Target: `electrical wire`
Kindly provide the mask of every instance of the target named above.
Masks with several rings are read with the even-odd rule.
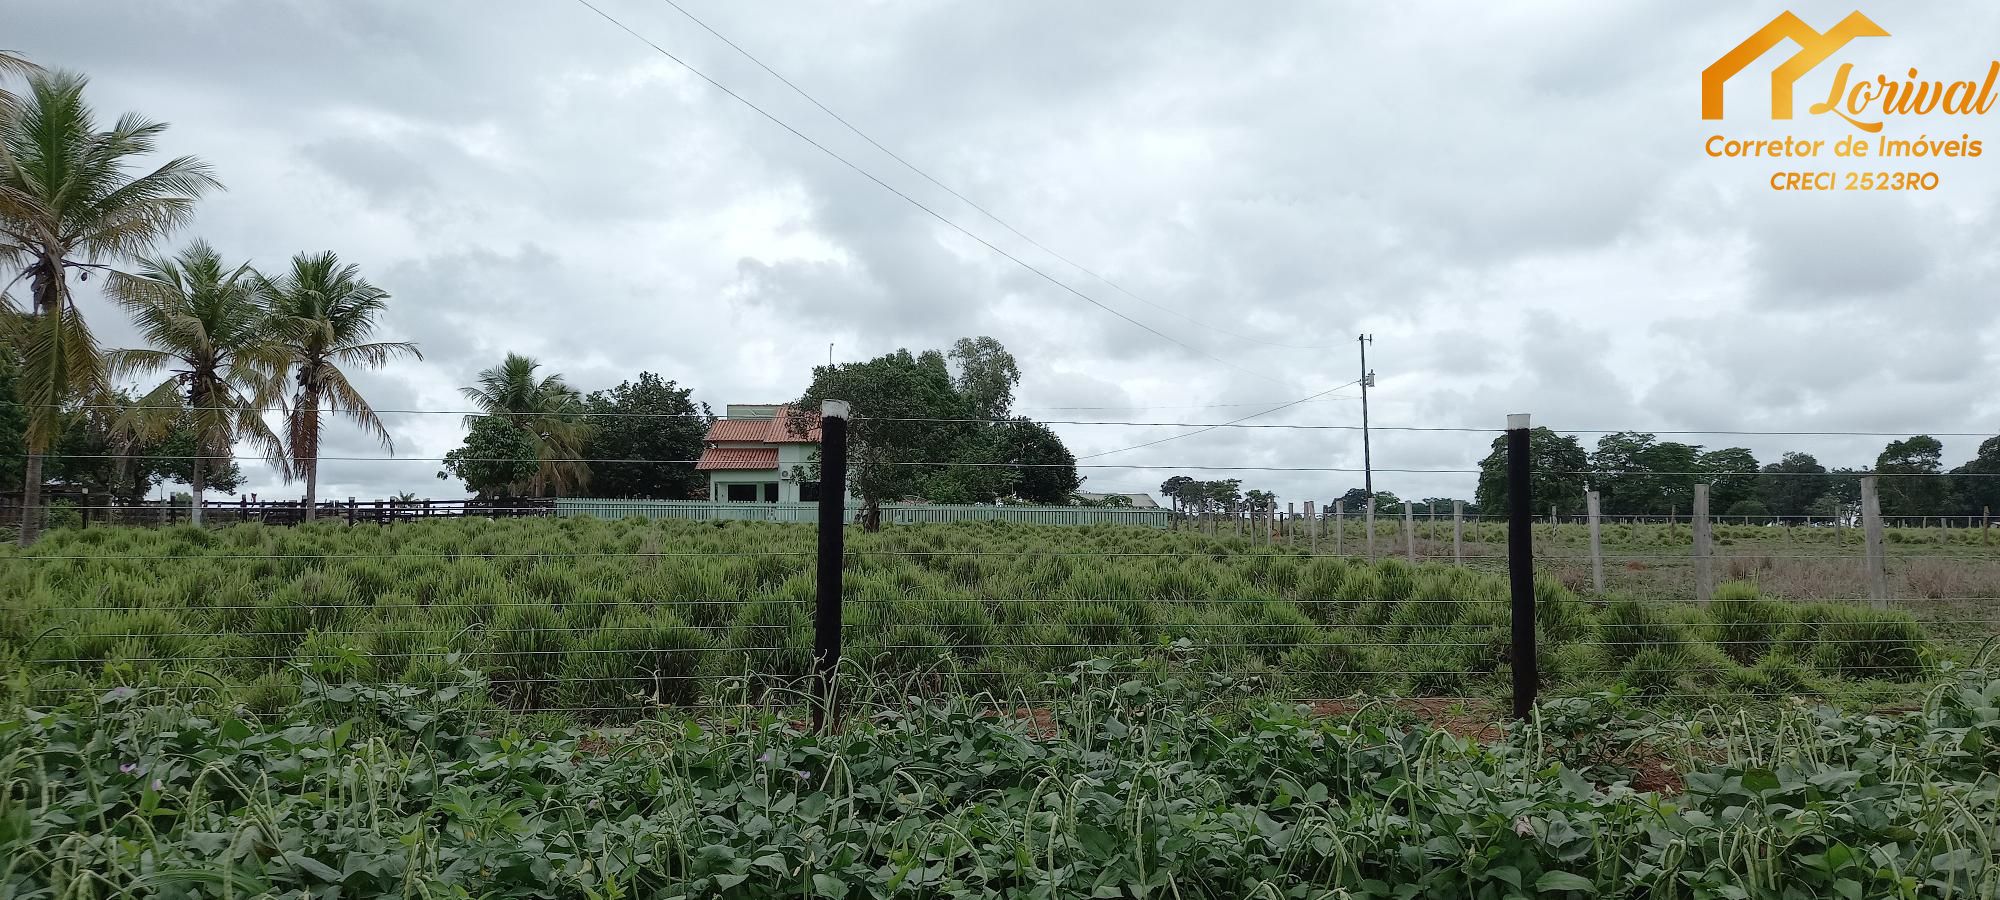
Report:
[[[1125,295],[1145,305],[1174,316],[1198,327],[1240,340],[1283,349],[1310,351],[1335,349],[1326,345],[1293,345],[1244,335],[1156,303],[1129,290],[1105,276],[1069,258],[1021,231],[982,205],[941,181],[882,144],[788,78],[672,0],[662,1],[779,81],[851,132],[904,167],[965,204],[1035,248]]]
[[[575,0],[581,5],[735,100],[939,222],[1064,291],[1130,324],[1193,353],[1254,377],[1277,384],[1285,383],[1171,336],[1094,298],[959,224],[800,131],[607,13],[589,0]]]

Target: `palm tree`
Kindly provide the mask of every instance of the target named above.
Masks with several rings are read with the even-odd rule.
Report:
[[[131,317],[152,348],[113,351],[106,360],[114,377],[168,368],[168,377],[139,401],[142,408],[178,411],[183,402],[196,437],[191,481],[192,523],[201,525],[205,462],[226,455],[236,439],[247,440],[275,461],[283,462],[283,445],[263,420],[264,407],[275,400],[281,388],[276,373],[283,364],[282,351],[267,337],[268,312],[255,274],[247,264],[229,267],[208,243],[197,241],[171,259],[140,257],[137,274],[114,273],[107,292]]]
[[[390,295],[359,277],[356,265],[342,265],[333,252],[296,255],[286,276],[261,282],[271,305],[271,333],[286,355],[286,366],[294,371],[295,390],[287,411],[286,436],[289,474],[304,478],[306,486],[306,521],[315,519],[322,407],[351,419],[393,453],[392,438],[366,399],[354,388],[341,366],[381,367],[397,356],[423,357],[411,342],[373,342],[368,340]]]
[[[483,415],[501,418],[525,430],[534,440],[542,465],[531,486],[537,496],[551,489],[557,494],[579,488],[588,480],[588,467],[579,457],[589,430],[578,415],[583,409],[581,394],[569,387],[558,372],[539,379],[534,375],[540,364],[529,357],[510,353],[500,365],[480,371],[476,386],[461,388],[462,393],[480,409]],[[468,425],[478,416],[468,416]]]
[[[18,539],[26,546],[38,531],[43,458],[58,431],[62,404],[76,396],[98,396],[105,386],[103,365],[94,341],[71,296],[67,278],[73,268],[81,281],[102,260],[139,254],[187,220],[199,195],[220,186],[205,163],[191,156],[172,159],[152,172],[134,177],[127,171],[135,159],[154,150],[157,137],[168,127],[127,113],[108,130],[98,131],[92,110],[83,102],[84,77],[54,71],[30,77],[28,94],[0,117],[0,269],[15,268],[30,284],[31,308],[19,315],[5,287],[0,287],[0,307],[20,348],[22,399],[28,413],[23,515]]]
[[[0,51],[0,77],[15,75],[26,77],[32,76],[42,71],[38,66],[16,53],[9,51]],[[0,107],[16,102],[18,98],[5,90],[0,88]]]

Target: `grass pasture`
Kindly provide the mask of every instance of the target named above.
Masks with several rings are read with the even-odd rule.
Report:
[[[224,695],[253,709],[276,710],[297,699],[301,676],[426,686],[465,667],[486,675],[497,706],[596,721],[629,719],[649,708],[767,700],[807,670],[811,651],[814,533],[804,525],[576,520],[449,520],[394,527],[63,528],[27,551],[0,551],[0,665],[18,699],[45,704],[133,685],[194,696]],[[1032,704],[1051,674],[1089,657],[1125,657],[1150,670],[1176,661],[1285,698],[1340,698],[1354,694],[1478,698],[1504,696],[1510,666],[1505,582],[1496,572],[1385,559],[1371,563],[1227,537],[1123,527],[1043,527],[984,523],[895,529],[850,537],[845,596],[847,656],[865,670],[913,681],[910,689],[989,692]],[[1586,600],[1552,576],[1539,582],[1541,671],[1554,694],[1614,687],[1667,702],[1808,694],[1872,697],[1900,694],[1932,664],[1931,644],[1911,616],[1855,604],[1778,601],[1748,582],[1727,584],[1709,611],[1653,595]]]

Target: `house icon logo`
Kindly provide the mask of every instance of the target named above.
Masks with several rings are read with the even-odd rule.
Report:
[[[1887,31],[1858,11],[1851,13],[1824,33],[1815,30],[1792,12],[1786,10],[1702,71],[1702,119],[1723,119],[1724,87],[1728,80],[1783,41],[1789,38],[1800,50],[1771,72],[1771,119],[1792,120],[1794,85],[1799,79],[1857,37],[1887,37]]]

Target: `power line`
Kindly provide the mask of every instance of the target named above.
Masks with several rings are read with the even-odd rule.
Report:
[[[1304,398],[1242,417],[1232,421],[1204,427],[1194,431],[1124,448],[1085,455],[1077,459],[1090,459],[1157,445],[1163,443],[1197,435],[1220,428],[1234,426],[1248,420],[1289,408],[1352,385],[1358,382],[1351,382],[1324,390]]]
[[[1052,249],[1021,231],[982,205],[941,181],[882,144],[795,83],[673,0],[661,0],[668,5],[792,90],[851,132],[906,168],[980,213],[1030,245],[1134,300],[1198,326],[1241,340],[1279,348],[1299,350],[1325,350],[1327,346],[1307,346],[1286,344],[1240,334],[1150,301],[1091,269]]]
[[[1253,425],[1142,421],[1064,420],[1033,420],[1048,425],[1206,428],[1233,427],[1256,429],[1324,430],[1359,430],[1362,426],[1311,424],[1257,424]],[[271,413],[288,411],[281,407],[208,407],[84,404],[72,406],[61,404],[36,404],[32,408],[81,409],[177,412],[198,410]],[[692,419],[709,418],[701,413],[594,412],[581,410],[561,413],[519,413],[525,418],[639,418]],[[1016,421],[1010,418],[962,417],[883,417],[855,415],[853,421],[929,423],[1003,424]],[[373,410],[379,415],[398,415],[500,416],[509,414],[467,410],[379,409]],[[1489,427],[1425,426],[1377,426],[1372,430],[1497,433],[1501,430]],[[714,417],[714,421],[772,421],[774,417]],[[1309,401],[1292,401],[1277,407],[1282,408]],[[1235,420],[1241,422],[1253,416]]]
[[[599,16],[722,92],[800,139],[953,230],[973,240],[1062,290],[1149,333],[1191,352],[1257,378],[1279,384],[1283,382],[1177,339],[1093,298],[960,225],[825,146],[734,91],[607,13],[588,0],[575,0]]]

